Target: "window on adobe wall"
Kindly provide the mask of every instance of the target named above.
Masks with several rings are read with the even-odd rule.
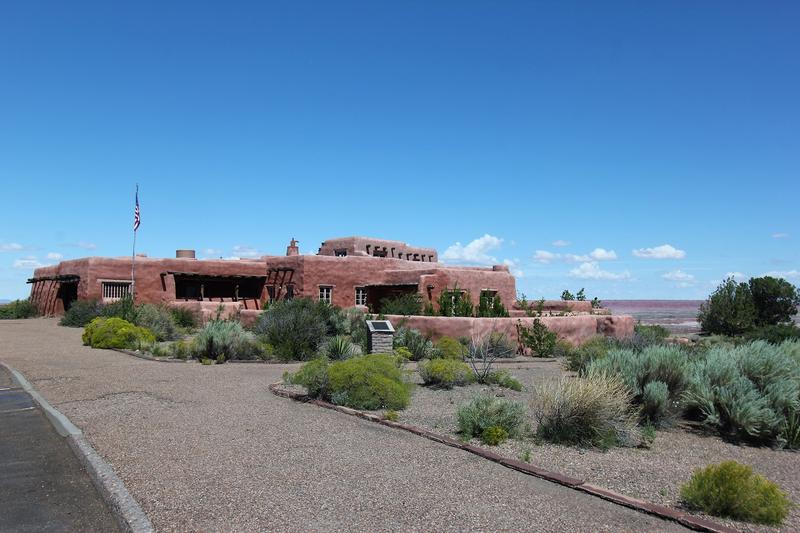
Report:
[[[347,256],[347,250],[345,249],[337,249],[334,251],[334,255],[337,257],[343,257]]]
[[[102,281],[102,296],[104,302],[109,302],[116,301],[128,295],[130,292],[131,281]]]
[[[485,289],[487,290],[481,290],[481,298],[483,299],[485,298],[488,305],[490,309],[494,308],[494,299],[497,294],[497,290],[491,290]]]
[[[378,247],[377,246],[374,250],[373,255],[375,257],[387,257],[388,253],[386,249],[384,248],[382,249]]]
[[[366,288],[362,287],[357,287],[355,290],[355,304],[361,306],[367,306],[367,292]]]
[[[324,301],[329,304],[332,304],[332,286],[319,286],[319,300]]]

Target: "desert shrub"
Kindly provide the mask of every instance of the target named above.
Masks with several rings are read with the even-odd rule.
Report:
[[[370,354],[332,363],[328,368],[328,377],[330,389],[330,399],[335,403],[358,409],[374,410],[379,409],[390,409],[397,410],[405,408],[410,401],[412,385],[405,380],[403,372],[399,367],[397,357],[384,354]]]
[[[442,358],[458,360],[462,360],[467,351],[467,347],[457,340],[451,337],[443,336],[436,343],[437,348],[438,348]]]
[[[505,370],[501,370],[499,371],[493,371],[489,373],[485,381],[488,384],[495,384],[501,387],[510,389],[518,392],[522,390],[522,384],[507,371]]]
[[[338,310],[327,303],[306,298],[296,298],[289,300],[281,300],[271,303],[260,316],[253,329],[255,333],[263,337],[265,341],[273,346],[278,357],[283,360],[306,360],[314,357],[326,337],[343,333],[345,320]]]
[[[405,361],[409,361],[413,358],[413,354],[407,348],[403,347],[398,347],[393,349],[394,355],[401,359]]]
[[[637,426],[638,414],[632,407],[633,395],[619,377],[600,374],[592,374],[585,378],[564,378],[559,381],[549,381],[534,388],[533,397],[531,405],[534,418],[538,425],[537,433],[541,438],[553,442],[606,448],[614,445],[625,446],[634,446],[640,444],[640,436]]]
[[[502,426],[490,426],[484,430],[480,437],[481,442],[487,445],[496,446],[506,441],[508,437],[508,433]]]
[[[393,341],[393,349],[406,348],[411,354],[411,360],[418,361],[424,359],[434,359],[442,356],[438,348],[429,337],[422,335],[418,330],[400,327],[396,332]]]
[[[366,317],[363,311],[355,308],[349,308],[341,311],[344,324],[344,330],[339,333],[348,334],[352,343],[358,346],[360,353],[368,353],[368,328],[366,324]]]
[[[351,342],[350,337],[345,335],[337,335],[328,339],[322,349],[322,354],[332,360],[345,359],[361,354],[361,350],[359,346]]]
[[[745,283],[736,283],[733,278],[726,278],[701,306],[698,316],[698,320],[704,333],[729,335],[730,336],[742,334],[754,326],[756,318],[756,311],[749,285]]]
[[[384,314],[393,315],[422,315],[422,300],[420,295],[416,293],[410,293],[397,296],[384,298],[380,302],[380,312]]]
[[[566,358],[565,365],[568,370],[575,371],[582,375],[584,374],[587,367],[593,361],[604,358],[613,347],[613,343],[606,337],[600,335],[591,338],[579,346],[567,353]]]
[[[481,292],[479,299],[479,303],[476,315],[479,317],[508,317],[509,314],[502,302],[502,300],[498,293],[493,294],[485,292]]]
[[[567,301],[571,301],[575,300],[575,298],[569,290],[563,290],[561,296],[561,300]]]
[[[641,337],[643,342],[648,345],[663,344],[670,335],[670,331],[666,327],[659,325],[654,325],[636,324],[634,328],[634,332]]]
[[[515,437],[520,433],[526,412],[522,404],[511,400],[485,395],[480,395],[475,397],[467,403],[458,407],[457,414],[459,431],[464,439],[475,437],[480,438],[489,427],[499,427],[506,431],[508,437]]]
[[[101,305],[100,310],[101,316],[108,317],[113,317],[120,318],[129,322],[135,322],[136,314],[136,309],[132,295],[128,294],[117,300],[111,303]]]
[[[0,306],[0,319],[25,319],[34,317],[39,315],[38,309],[34,304],[27,299],[17,300]]]
[[[418,368],[419,373],[425,385],[440,388],[451,389],[455,386],[462,386],[473,382],[475,378],[473,373],[469,366],[461,361],[450,359],[436,359],[432,360],[424,360],[419,363]]]
[[[492,332],[482,337],[476,336],[468,343],[465,360],[472,369],[478,382],[483,384],[487,383],[493,373],[492,367],[497,358],[513,357],[514,353],[514,349],[505,336],[496,332]]]
[[[586,376],[594,373],[614,375],[618,376],[628,388],[633,396],[633,402],[643,405],[642,415],[645,420],[657,426],[663,425],[683,410],[683,396],[689,385],[691,373],[691,368],[688,355],[678,346],[661,346],[655,345],[638,352],[631,350],[612,350],[603,358],[593,361],[586,369]],[[663,398],[666,389],[667,399]]]
[[[169,310],[172,316],[174,322],[178,327],[188,329],[193,329],[197,327],[200,321],[194,311],[184,307],[171,307]]]
[[[178,332],[172,313],[168,308],[161,306],[149,304],[143,304],[136,307],[134,323],[139,326],[149,329],[155,336],[158,341],[173,340],[179,337]]]
[[[139,349],[153,344],[156,340],[154,335],[148,330],[116,317],[99,317],[92,320],[85,328],[82,338],[84,345],[88,345],[94,348],[122,348]]]
[[[515,355],[516,348],[506,335],[500,332],[493,331],[483,338],[482,342],[486,345],[486,349],[494,354],[498,358],[513,358]],[[467,353],[469,350],[467,345],[467,347]]]
[[[763,340],[772,344],[779,344],[788,340],[800,340],[800,329],[794,324],[773,324],[775,325],[759,326],[749,331],[744,335],[744,339],[748,342],[759,340]]]
[[[797,416],[800,412],[800,342],[788,341],[776,346],[762,341],[752,343],[730,348],[722,346],[715,347],[693,363],[690,386],[686,396],[690,413],[708,425],[725,434],[760,443],[793,448],[800,447],[796,427]]]
[[[384,419],[395,422],[399,420],[399,413],[396,411],[391,409],[384,412]]]
[[[568,358],[576,348],[572,344],[564,339],[557,339],[556,343],[554,347],[552,356],[559,358]]]
[[[555,332],[550,331],[544,323],[538,319],[539,318],[535,319],[530,327],[526,327],[519,321],[517,326],[519,338],[524,346],[531,350],[533,356],[538,357],[549,357],[553,355],[556,346],[557,336]]]
[[[681,498],[691,507],[702,511],[710,515],[751,522],[773,525],[780,525],[788,514],[793,505],[787,494],[781,490],[777,484],[754,472],[751,467],[731,460],[696,470],[689,481],[680,488]]]
[[[324,357],[319,357],[304,364],[296,373],[285,376],[289,382],[293,384],[300,385],[306,388],[308,395],[314,398],[326,399],[330,399],[330,389],[328,376],[329,360]]]
[[[256,339],[255,335],[245,330],[240,322],[232,320],[213,320],[208,322],[204,328],[200,330],[193,340],[191,348],[192,354],[195,358],[207,358],[222,362],[232,359],[238,359],[245,360],[258,358],[260,354],[260,348]]]
[[[94,319],[100,316],[102,307],[98,301],[94,300],[76,300],[65,313],[59,323],[60,325],[68,327],[84,327]]]

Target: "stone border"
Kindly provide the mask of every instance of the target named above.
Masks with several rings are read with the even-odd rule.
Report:
[[[475,445],[469,444],[445,435],[438,434],[417,426],[391,421],[371,413],[350,408],[311,398],[306,394],[282,388],[282,382],[269,384],[269,390],[275,395],[303,403],[307,403],[367,420],[385,426],[405,431],[448,446],[463,450],[511,469],[555,483],[641,512],[676,522],[692,530],[715,533],[737,533],[736,529],[675,509],[627,496],[560,473],[549,471],[521,461],[505,457]]]
[[[64,415],[47,402],[32,386],[22,374],[0,361],[0,365],[9,371],[16,385],[30,395],[34,402],[44,413],[58,434],[65,438],[70,448],[89,475],[95,487],[108,506],[122,530],[131,533],[154,533],[155,529],[141,508],[111,467],[92,447],[81,431]]]

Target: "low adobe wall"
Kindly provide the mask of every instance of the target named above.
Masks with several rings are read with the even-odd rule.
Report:
[[[436,339],[443,336],[472,338],[474,336],[482,337],[493,332],[503,333],[515,342],[517,341],[516,323],[520,322],[524,325],[530,327],[536,318],[525,317],[521,318],[488,318],[386,315],[395,327],[402,326],[415,329]],[[635,321],[632,316],[622,315],[579,315],[560,317],[545,317],[537,318],[560,337],[574,345],[578,345],[597,335],[613,336],[619,338],[633,336]]]
[[[243,325],[248,326],[254,324],[258,317],[262,311],[254,309],[245,309],[241,302],[219,302],[197,301],[187,301],[179,300],[168,303],[172,307],[177,307],[187,309],[194,313],[200,324],[204,324],[217,317],[218,313],[221,319],[238,318]]]

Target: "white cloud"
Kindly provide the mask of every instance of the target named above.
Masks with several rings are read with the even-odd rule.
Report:
[[[61,253],[53,252],[49,252],[46,257],[50,260],[54,260],[59,261],[63,259],[63,255]]]
[[[0,243],[0,252],[16,252],[21,251],[27,248],[18,243]]]
[[[782,271],[772,271],[762,274],[765,276],[769,276],[778,278],[793,279],[800,279],[800,271],[793,269],[794,270]]]
[[[502,263],[508,267],[512,275],[516,277],[516,278],[520,278],[524,277],[524,272],[521,268],[519,263],[520,263],[518,259],[504,259]]]
[[[89,250],[93,250],[97,248],[96,244],[84,241],[78,241],[80,242],[71,243],[67,243],[65,246],[81,248],[82,249]]]
[[[204,256],[211,257],[217,257],[221,256],[222,252],[222,250],[213,248],[207,248],[203,250],[203,252]]]
[[[569,263],[590,262],[592,261],[592,258],[588,255],[566,254],[564,256],[564,260]]]
[[[570,245],[571,244],[569,241],[563,240],[557,240],[553,242],[552,241],[552,246],[559,247],[565,247]]]
[[[605,271],[600,268],[599,263],[595,261],[585,262],[569,272],[569,276],[572,277],[582,279],[609,280],[627,280],[631,278],[630,274],[627,270],[621,273],[616,273]]]
[[[733,278],[739,280],[743,280],[748,279],[748,276],[741,272],[735,271],[731,272],[727,272],[724,278]]]
[[[40,267],[47,266],[44,264],[39,262],[36,257],[32,256],[28,256],[21,259],[15,260],[13,264],[13,268],[20,269],[35,269]]]
[[[782,239],[790,237],[788,233],[780,232],[778,233],[776,233],[772,234],[772,238],[777,239]]]
[[[249,246],[239,245],[235,245],[232,250],[234,256],[229,259],[237,258],[259,258],[264,254],[253,247]]]
[[[689,284],[695,281],[695,276],[684,272],[679,269],[677,270],[671,271],[664,274],[661,277],[667,280],[679,282],[679,286],[683,286],[683,284]]]
[[[667,244],[662,245],[650,248],[641,248],[632,251],[633,255],[637,257],[649,259],[682,259],[686,256],[686,252]]]
[[[543,250],[536,250],[533,256],[533,260],[540,263],[549,263],[560,259],[562,255]]]
[[[448,247],[442,255],[442,259],[446,261],[471,263],[482,264],[497,264],[497,259],[487,253],[500,247],[503,242],[503,239],[487,234],[472,241],[465,246],[458,242]]]
[[[588,255],[592,258],[598,261],[611,260],[617,260],[617,255],[614,250],[606,250],[602,248],[596,248]]]

